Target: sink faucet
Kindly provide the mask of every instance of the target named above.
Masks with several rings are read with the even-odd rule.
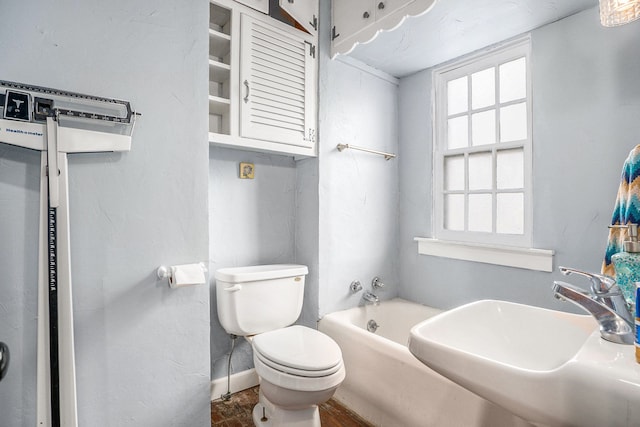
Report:
[[[366,291],[363,295],[363,299],[365,300],[365,304],[369,303],[375,305],[379,305],[380,301],[378,296],[369,291]]]
[[[577,274],[587,277],[591,282],[591,292],[587,292],[582,289],[567,283],[559,281],[554,281],[553,290],[556,298],[574,303],[593,315],[599,325],[600,332],[603,339],[620,344],[634,344],[634,320],[620,289],[613,278],[593,273],[589,273],[567,267],[558,267],[564,275]]]
[[[583,276],[589,279],[591,283],[591,289],[593,294],[597,294],[601,292],[607,293],[612,286],[616,284],[615,279],[611,277],[595,273],[586,272],[572,268],[568,267],[559,266],[559,269],[562,274],[567,275],[575,274]]]

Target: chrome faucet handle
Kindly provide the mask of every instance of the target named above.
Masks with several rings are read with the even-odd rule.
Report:
[[[355,280],[351,282],[350,287],[351,292],[354,293],[361,291],[363,289],[361,284],[360,281],[356,280]]]
[[[373,278],[371,284],[372,282],[372,288],[375,289],[379,289],[384,287],[385,286],[384,284],[378,276],[377,276]]]
[[[591,289],[594,294],[598,294],[607,293],[615,290],[614,285],[617,289],[617,284],[614,278],[596,273],[592,273],[583,271],[569,267],[559,266],[560,272],[565,275],[576,274],[581,275],[589,279],[591,283]]]
[[[593,297],[583,290],[573,285],[559,281],[554,281],[553,288],[554,296],[558,299],[570,302],[589,312],[594,317],[598,324],[602,338],[609,341],[620,344],[634,344],[634,323],[627,309],[621,306],[617,310]]]

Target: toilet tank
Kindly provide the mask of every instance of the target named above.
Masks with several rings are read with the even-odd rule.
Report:
[[[303,302],[305,277],[308,273],[308,269],[305,265],[285,264],[265,265],[219,269],[215,273],[218,317],[222,326],[227,333],[242,336],[252,335],[285,327],[294,323],[300,315]]]

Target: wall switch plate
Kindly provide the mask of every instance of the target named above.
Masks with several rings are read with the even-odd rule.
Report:
[[[254,179],[254,177],[255,167],[253,163],[249,163],[241,162],[239,166],[239,175],[240,179]]]

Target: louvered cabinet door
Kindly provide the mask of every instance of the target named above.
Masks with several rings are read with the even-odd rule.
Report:
[[[248,15],[243,14],[241,18],[240,97],[240,132],[242,137],[262,140],[305,147],[313,147],[315,140],[316,118],[316,75],[317,71],[315,47],[312,43],[313,37],[294,29],[286,30]]]

